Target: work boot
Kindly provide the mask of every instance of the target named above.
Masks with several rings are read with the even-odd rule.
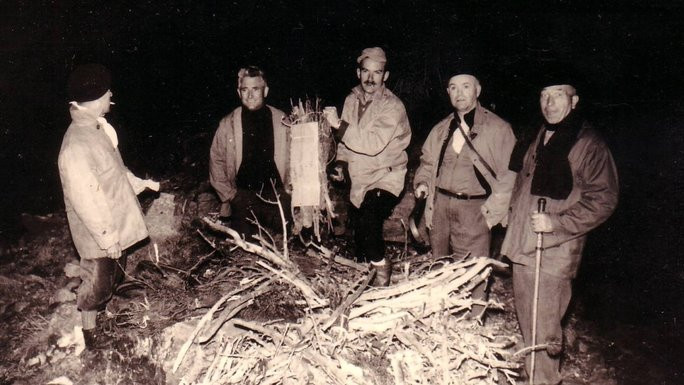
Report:
[[[85,345],[88,350],[97,350],[106,348],[107,344],[107,340],[105,336],[97,332],[97,328],[93,329],[82,329],[83,333]]]
[[[372,286],[379,287],[385,287],[389,285],[392,271],[392,265],[390,259],[385,258],[378,263],[371,262],[371,269],[374,269],[376,271],[376,275],[374,279],[371,283]]]

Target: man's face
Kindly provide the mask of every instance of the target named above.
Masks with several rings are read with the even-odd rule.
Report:
[[[478,80],[474,76],[462,74],[451,77],[449,81],[447,89],[451,104],[458,112],[463,114],[467,113],[476,107],[478,98],[481,91],[481,87]]]
[[[112,102],[111,101],[112,96],[113,98],[113,93],[109,89],[99,100],[100,107],[101,113],[100,111],[100,116],[104,116],[106,113],[110,112]]]
[[[389,76],[389,72],[385,71],[385,63],[378,62],[369,58],[365,58],[361,63],[360,68],[357,69],[357,77],[359,78],[362,89],[366,94],[371,95],[378,91],[382,86]]]
[[[237,90],[241,100],[242,105],[246,108],[253,111],[258,110],[263,107],[265,99],[268,93],[268,87],[262,77],[244,77],[241,81],[238,90]]]
[[[546,87],[540,92],[540,105],[542,113],[546,121],[551,124],[555,124],[560,122],[575,108],[579,98],[575,93],[575,89],[569,85],[555,85]]]

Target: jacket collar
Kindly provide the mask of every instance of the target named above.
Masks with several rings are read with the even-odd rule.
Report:
[[[366,103],[380,99],[384,98],[389,91],[384,84],[383,84],[379,90],[372,95],[371,100],[366,100],[366,94],[360,85],[355,86],[352,90],[352,93],[361,101]]]
[[[98,124],[97,118],[98,118],[94,112],[86,108],[72,104],[69,110],[72,120],[75,125],[82,126],[97,126]]]
[[[471,126],[468,137],[472,140],[479,134],[483,126],[486,124],[487,118],[486,110],[484,109],[478,101],[475,110],[474,123],[472,128]],[[449,119],[446,120],[445,128],[445,132],[448,132],[448,128],[450,123],[452,119],[454,119],[455,113],[451,114]]]

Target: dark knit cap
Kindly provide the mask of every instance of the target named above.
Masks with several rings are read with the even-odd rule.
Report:
[[[78,66],[70,76],[68,82],[68,92],[70,99],[80,103],[98,99],[104,95],[111,87],[111,75],[108,69],[104,65],[92,63]]]

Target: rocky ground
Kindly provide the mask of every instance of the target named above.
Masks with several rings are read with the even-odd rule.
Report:
[[[201,189],[188,191],[176,190],[174,196],[146,196],[143,200],[148,216],[155,211],[152,242],[137,247],[129,257],[127,273],[141,284],[114,297],[98,321],[101,332],[109,337],[106,348],[95,352],[83,351],[79,314],[75,307],[75,290],[78,279],[73,277],[77,261],[62,212],[46,217],[27,217],[25,225],[29,228],[22,245],[0,261],[0,318],[3,323],[0,339],[0,384],[178,384],[181,378],[169,369],[174,354],[190,332],[188,321],[205,314],[220,297],[238,284],[240,276],[232,267],[235,261],[254,258],[242,250],[211,246],[211,242],[220,242],[222,236],[209,232],[197,218],[216,207],[210,194]],[[658,343],[647,342],[638,328],[623,327],[607,331],[584,319],[582,303],[574,303],[566,327],[566,351],[563,357],[563,376],[582,384],[679,384],[678,371],[669,369],[670,358],[657,356],[663,344],[674,343],[661,335]],[[291,286],[283,285],[281,290],[262,296],[240,311],[240,317],[261,322],[278,319],[296,321],[305,315],[297,304],[301,296]],[[504,271],[493,275],[490,298],[503,304],[503,309],[490,311],[486,320],[486,326],[519,338],[515,316],[510,277]],[[306,265],[315,259],[307,257],[313,251],[293,245],[292,257],[307,275],[320,271]],[[410,245],[395,243],[389,250],[398,259],[417,255]],[[348,256],[347,238],[343,236],[325,241],[328,247]],[[340,301],[331,290],[331,302]]]

